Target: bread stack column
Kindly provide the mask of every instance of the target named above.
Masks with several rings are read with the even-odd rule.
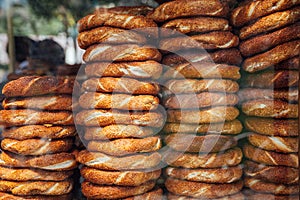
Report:
[[[155,187],[162,170],[158,168],[162,158],[157,151],[162,147],[160,136],[155,135],[164,122],[162,113],[158,110],[159,100],[157,96],[161,89],[155,80],[161,76],[162,68],[160,63],[161,55],[155,47],[148,44],[148,37],[157,39],[158,33],[157,25],[152,20],[140,15],[129,14],[132,8],[133,12],[138,7],[118,7],[109,9],[100,9],[95,13],[81,19],[78,23],[78,42],[81,48],[86,49],[82,59],[86,62],[85,73],[88,78],[82,85],[83,92],[79,99],[82,109],[76,116],[77,123],[83,127],[82,137],[86,142],[86,150],[81,151],[78,156],[78,161],[84,165],[81,170],[81,174],[84,179],[82,186],[82,192],[89,199],[162,199],[162,190]],[[141,30],[131,30],[137,28]]]
[[[148,15],[156,21],[162,23],[161,28],[168,28],[161,31],[160,49],[164,52],[173,52],[164,56],[162,64],[167,65],[163,78],[167,81],[165,85],[166,89],[164,100],[164,105],[167,109],[167,123],[164,128],[165,134],[164,140],[169,149],[164,156],[164,160],[169,164],[165,171],[167,177],[165,184],[168,194],[168,199],[242,199],[244,195],[240,194],[243,184],[241,178],[243,169],[239,165],[242,158],[242,152],[237,146],[237,141],[234,137],[242,131],[242,124],[236,119],[239,114],[238,109],[234,107],[239,101],[236,92],[240,89],[237,81],[240,77],[238,64],[241,63],[241,56],[236,48],[240,40],[231,31],[227,17],[229,10],[228,5],[218,0],[209,1],[203,0],[178,0],[162,4]]]
[[[233,25],[239,27],[241,43],[240,50],[245,59],[243,63],[243,68],[245,72],[243,86],[245,87],[240,93],[240,97],[242,101],[242,110],[246,116],[244,123],[246,128],[249,132],[248,138],[248,142],[244,147],[244,153],[247,160],[245,163],[245,186],[251,190],[247,195],[252,199],[299,199],[298,145],[298,96],[299,69],[300,31],[300,1],[261,0],[243,4],[234,10],[231,17]]]
[[[4,110],[0,110],[0,122],[4,127],[2,134],[3,139],[1,143],[0,166],[0,199],[51,199],[72,199],[73,180],[72,176],[77,165],[73,148],[73,143],[76,132],[74,125],[72,112],[72,96],[74,79],[70,79],[61,77],[45,76],[26,76],[5,84],[3,89],[3,93],[6,97],[3,103]]]

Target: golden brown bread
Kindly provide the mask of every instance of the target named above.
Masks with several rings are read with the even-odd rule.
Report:
[[[188,51],[178,52],[178,54],[169,54],[164,56],[162,61],[162,65],[163,64],[170,66],[173,66],[184,63],[191,62],[201,62],[199,61],[205,62],[226,63],[224,64],[238,65],[242,63],[242,57],[239,50],[235,48],[232,48],[228,49],[223,49],[217,50],[213,52],[208,53],[206,52],[204,53],[192,51]]]
[[[263,1],[248,1],[242,5],[240,5],[231,12],[231,21],[234,26],[238,26],[239,27],[248,23],[260,17],[268,15],[278,11],[285,10],[295,5],[296,5],[300,4],[300,0],[287,0],[283,1],[273,0],[265,0]]]
[[[0,180],[0,191],[2,192],[6,192],[11,193],[15,195],[62,195],[70,193],[73,188],[73,181],[69,180],[62,181],[58,182],[52,181],[36,181],[20,182],[10,181]]]
[[[157,133],[156,130],[149,127],[144,127],[133,125],[123,125],[120,124],[116,125],[110,125],[103,127],[86,127],[85,130],[84,138],[87,140],[105,140],[109,139],[128,138],[132,138],[130,137],[136,138],[140,138],[147,137],[153,135]]]
[[[143,78],[148,78],[157,79],[161,76],[162,70],[162,65],[159,63],[155,61],[151,60],[146,60],[148,61],[140,62],[121,62],[113,63],[105,62],[91,63],[87,63],[85,69],[85,74],[89,77],[107,77],[105,76],[112,77],[122,77]]]
[[[298,138],[296,137],[286,137],[270,136],[266,136],[259,134],[254,133],[250,133],[248,136],[248,139],[249,143],[256,147],[270,151],[280,152],[285,153],[293,153],[298,152]]]
[[[200,110],[168,110],[167,113],[167,122],[184,123],[193,124],[210,123],[214,123],[227,121],[231,121],[235,119],[236,119],[239,114],[239,110],[237,108],[228,106],[229,107],[225,107],[217,106],[219,107],[214,107],[206,109]]]
[[[207,133],[214,134],[222,134],[226,135],[227,134],[231,135],[240,133],[242,130],[242,125],[240,121],[236,119],[235,120],[222,123],[215,123],[209,124],[211,123],[205,124],[190,124],[170,123],[166,123],[163,130],[167,133],[192,133],[209,134]]]
[[[144,154],[142,153],[121,157],[110,156],[99,152],[90,152],[86,150],[81,150],[83,151],[80,151],[77,157],[77,161],[89,167],[105,170],[133,170],[148,169],[152,169],[156,167],[161,161],[161,156],[160,154],[156,152],[148,154]]]
[[[34,168],[52,171],[65,171],[73,169],[77,167],[77,164],[75,159],[75,155],[72,153],[62,153],[52,154],[37,156],[24,156],[2,151],[0,155],[0,164],[1,166],[10,167],[15,167]]]
[[[275,90],[271,89],[251,88],[243,88],[245,89],[241,89],[238,93],[240,103],[241,102],[243,102],[256,99],[277,100],[287,101],[288,102],[295,103],[298,101],[298,97],[299,93],[297,88],[290,88],[287,90],[282,89],[282,90],[277,89]]]
[[[245,187],[247,187],[257,192],[268,193],[270,193],[278,195],[286,195],[295,194],[299,193],[299,186],[298,184],[294,185],[289,185],[279,184],[268,182],[262,181],[262,180],[249,177],[245,177],[244,180]]]
[[[72,171],[66,171],[62,172],[56,171],[50,171],[37,169],[25,168],[18,168],[0,167],[0,177],[2,180],[19,181],[62,181],[72,176],[74,172]]]
[[[207,183],[188,181],[170,178],[167,178],[165,185],[168,191],[174,194],[179,195],[190,196],[190,197],[206,199],[208,198],[212,199],[230,195],[237,193],[241,190],[243,186],[243,182],[241,180],[233,183],[221,184],[217,184]]]
[[[0,192],[0,200],[58,200],[56,199],[65,200],[71,200],[73,198],[73,194],[71,193],[63,195],[58,195],[60,196],[54,195],[48,196],[40,195],[28,196],[24,196],[14,195],[10,193],[6,193]]]
[[[246,197],[247,195],[247,199],[252,200],[264,200],[268,199],[279,200],[299,200],[299,194],[293,195],[278,195],[265,193],[261,193],[250,190],[245,190],[244,193]]]
[[[163,75],[163,78],[168,79],[174,79],[193,78],[218,78],[231,79],[235,80],[240,79],[241,75],[240,74],[240,68],[236,66],[224,64],[217,64],[210,62],[197,62],[193,63],[184,63],[177,65],[172,66],[172,68],[167,68]]]
[[[233,94],[211,93],[213,92],[204,92],[199,94],[191,95],[187,94],[171,96],[166,98],[163,103],[163,104],[166,108],[175,109],[198,108],[208,107],[215,106],[233,106],[237,104],[239,100],[237,95]]]
[[[105,126],[115,124],[137,125],[140,126],[161,127],[164,123],[163,116],[161,113],[155,112],[144,112],[140,111],[136,112],[129,112],[114,110],[103,110],[97,109],[99,110],[84,110],[80,112],[76,115],[76,120],[77,124],[88,126]]]
[[[112,141],[91,141],[88,143],[87,150],[94,152],[99,152],[114,156],[122,156],[129,155],[137,153],[147,153],[157,151],[161,148],[162,144],[161,138],[153,136],[155,137],[137,138],[128,138],[116,139]]]
[[[256,35],[266,32],[275,30],[294,23],[299,19],[300,15],[300,6],[296,6],[288,10],[283,11],[274,13],[263,17],[257,20],[253,23],[240,29],[240,33],[239,37],[243,40]]]
[[[185,79],[181,80],[170,80],[166,83],[165,87],[171,92],[177,94],[186,93],[190,93],[211,92],[219,92],[234,93],[238,91],[239,90],[239,86],[237,82],[235,81],[223,79],[224,80],[214,79],[203,79],[199,80],[195,79]]]
[[[283,153],[279,153],[260,149],[253,146],[249,144],[245,144],[243,147],[244,156],[249,159],[256,162],[268,165],[279,166],[286,166],[296,168],[298,168],[299,164],[298,155],[297,153],[288,153],[290,154]]]
[[[82,86],[83,90],[88,91],[94,92],[115,93],[137,94],[142,94],[157,95],[160,89],[158,83],[153,82],[141,81],[135,79],[129,78],[119,78],[107,77],[103,77],[101,78],[91,78],[83,82]]]
[[[279,70],[277,71],[265,71],[260,73],[259,75],[255,74],[248,74],[248,75],[244,77],[244,85],[247,87],[254,87],[270,89],[278,89],[295,87],[298,85],[299,79],[299,74],[297,70],[288,70],[290,71],[284,70]]]
[[[228,5],[218,0],[207,1],[203,0],[182,0],[180,1],[171,1],[163,4],[154,9],[154,11],[149,13],[147,16],[155,21],[160,22],[166,21],[171,19],[190,16],[195,16],[199,15],[206,16],[212,16],[225,17],[228,15],[229,9]]]
[[[77,28],[79,33],[96,27],[106,26],[127,29],[140,29],[148,27],[153,27],[153,28],[157,27],[157,24],[150,19],[140,15],[123,14],[119,13],[105,12],[96,12],[93,14],[87,15],[79,20],[77,23]]]
[[[282,118],[298,118],[298,105],[296,104],[290,104],[286,102],[278,100],[252,100],[242,104],[242,110],[246,115],[251,116],[263,117]]]
[[[241,149],[237,147],[233,148],[226,151],[217,153],[201,153],[203,154],[196,153],[185,153],[172,151],[168,151],[164,156],[164,161],[169,165],[174,167],[193,168],[191,169],[200,168],[218,168],[226,166],[235,166],[239,164],[240,164],[243,155]]]
[[[13,81],[8,82],[3,88],[2,92],[6,97],[27,96],[32,96],[48,94],[72,94],[73,90],[73,87],[75,87],[75,92],[78,85],[78,84],[74,79],[65,77],[43,76],[25,76]]]
[[[250,177],[268,182],[271,182],[281,184],[297,184],[297,183],[299,179],[299,174],[297,169],[295,168],[283,166],[270,166],[262,164],[261,164],[247,160],[245,163],[244,170],[245,175]]]
[[[1,148],[4,150],[15,153],[21,155],[41,155],[54,153],[67,152],[73,147],[73,138],[67,138],[55,140],[43,138],[36,139],[18,140],[14,139],[4,138],[1,142]]]
[[[295,39],[299,39],[300,37],[300,24],[299,22],[289,26],[273,32],[260,35],[241,42],[239,46],[239,48],[243,56],[248,57],[258,53],[260,53],[278,45]]]
[[[6,109],[31,109],[50,110],[65,110],[72,111],[73,107],[75,109],[77,106],[75,102],[74,101],[72,105],[72,96],[68,95],[53,95],[49,96],[37,96],[31,97],[11,98],[6,98],[2,103],[3,108]]]
[[[74,124],[73,117],[72,113],[68,111],[57,111],[53,112],[43,111],[31,110],[27,109],[23,109],[21,110],[1,110],[0,113],[0,124],[5,126],[8,127],[14,126],[29,125],[42,125],[46,124],[61,125],[70,125]]]
[[[153,189],[155,185],[155,181],[149,181],[141,185],[137,186],[115,186],[97,185],[87,181],[84,181],[81,185],[82,189],[82,193],[88,198],[95,199],[120,199],[132,196],[139,195],[140,195],[149,191]]]
[[[79,101],[80,107],[88,109],[92,108],[101,109],[111,109],[132,110],[154,110],[158,107],[159,103],[159,98],[151,95],[135,95],[135,96],[127,94],[113,94],[99,93],[87,92],[80,96]]]
[[[231,183],[236,181],[240,179],[243,173],[242,167],[240,166],[237,166],[233,167],[220,168],[206,169],[196,169],[178,168],[168,167],[165,169],[166,173],[167,176],[178,179],[191,181],[209,183]]]
[[[145,37],[138,33],[133,31],[116,28],[110,27],[97,27],[90,30],[84,31],[79,33],[77,37],[77,41],[80,48],[85,49],[94,44],[104,43],[107,44],[144,44],[148,41]]]
[[[265,118],[251,117],[247,117],[244,122],[245,128],[246,128],[251,131],[262,134],[270,136],[278,136],[285,137],[289,136],[293,137],[299,135],[298,130],[298,120],[296,119],[279,119]]]
[[[159,200],[163,200],[164,196],[163,194],[163,190],[160,188],[154,188],[154,189],[150,191],[143,194],[130,197],[123,199],[124,200],[148,200],[152,199]]]
[[[141,171],[106,171],[92,168],[84,166],[80,171],[82,177],[86,180],[93,183],[101,185],[109,185],[130,186],[138,186],[147,182],[151,180],[155,180],[159,178],[161,173],[161,170],[151,171],[147,172]]]
[[[24,126],[8,128],[4,129],[3,130],[2,134],[3,138],[10,138],[19,140],[23,140],[35,138],[42,138],[57,139],[75,136],[77,134],[76,130],[74,126],[64,126],[44,125],[27,125],[29,126]]]
[[[239,44],[239,38],[235,35],[229,31],[215,31],[213,32],[193,35],[188,37],[178,37],[172,38],[162,39],[159,44],[159,49],[164,50],[170,52],[175,52],[175,53],[181,50],[188,49],[209,49],[207,50],[216,49],[225,49],[235,47]]]
[[[178,35],[184,34],[203,33],[213,31],[227,31],[231,30],[228,20],[222,18],[202,17],[195,17],[191,18],[184,18],[174,19],[167,22],[162,25],[161,28],[165,28],[160,30],[160,36],[163,37],[177,36]]]
[[[295,40],[288,42],[278,45],[275,47],[263,53],[255,55],[256,56],[250,57],[245,59],[242,66],[245,71],[252,73],[266,69],[271,67],[283,61],[299,55],[300,47],[300,40]]]
[[[231,136],[217,135],[211,135],[199,136],[191,134],[180,134],[176,133],[174,134],[170,134],[166,136],[165,136],[164,140],[167,146],[168,146],[176,151],[184,152],[197,153],[203,153],[218,152],[230,149],[237,145],[237,141]]]
[[[104,44],[95,44],[97,45],[93,45],[86,49],[85,53],[83,55],[83,61],[87,62],[100,61],[116,62],[131,61],[144,61],[149,60],[160,61],[161,59],[161,55],[159,51],[155,48],[151,46],[146,46],[148,45],[143,46],[135,44],[112,45]]]

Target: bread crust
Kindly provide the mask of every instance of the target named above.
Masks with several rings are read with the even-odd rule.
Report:
[[[12,195],[14,194],[0,192],[0,200],[58,200],[56,199],[65,200],[71,200],[73,196],[72,193],[56,196],[58,195],[46,196],[42,195],[26,196]]]
[[[57,171],[50,171],[37,169],[25,168],[18,168],[0,167],[0,177],[2,180],[17,181],[62,181],[72,176],[74,172],[72,170],[68,171],[61,172]]]
[[[254,162],[248,160],[248,161],[245,162],[244,172],[246,176],[264,181],[269,182],[280,184],[297,184],[299,177],[298,171],[296,168],[281,166],[270,166],[261,164]]]
[[[220,78],[237,80],[241,78],[240,72],[240,68],[236,66],[224,64],[217,64],[210,62],[198,62],[194,63],[184,63],[177,65],[175,65],[165,71],[163,75],[163,78],[168,79],[172,79],[193,78],[207,78],[205,79],[214,78]]]
[[[252,73],[264,70],[269,68],[285,60],[292,58],[296,56],[299,56],[300,44],[300,40],[294,40],[289,42],[288,42],[278,45],[275,47],[265,52],[245,59],[242,66],[245,71]]]
[[[109,44],[144,44],[148,41],[147,40],[144,36],[138,33],[133,31],[116,28],[111,27],[107,27],[103,26],[105,27],[98,27],[85,31],[79,33],[77,37],[77,41],[80,48],[85,49],[94,44],[98,44],[102,43]]]
[[[290,104],[286,102],[277,100],[252,100],[242,104],[242,110],[246,115],[251,116],[262,117],[281,118],[298,118],[298,105],[296,104]]]
[[[87,92],[80,96],[79,101],[80,106],[83,108],[89,109],[93,108],[100,109],[111,109],[132,110],[154,110],[158,107],[159,103],[159,98],[151,95],[138,95],[132,96],[134,95],[120,94],[113,94],[99,93]]]
[[[203,79],[199,80],[195,79],[184,79],[182,80],[169,80],[166,84],[166,88],[171,92],[177,94],[190,93],[211,92],[219,92],[234,93],[238,91],[239,90],[239,86],[237,82],[235,81],[223,79],[224,80],[212,79]]]
[[[10,192],[14,195],[62,195],[70,193],[73,188],[73,183],[71,180],[67,180],[58,182],[52,181],[36,181],[20,182],[10,181],[0,180],[0,191],[5,192]]]
[[[270,151],[280,152],[285,153],[294,153],[298,152],[298,138],[296,137],[287,137],[269,136],[265,136],[260,134],[252,133],[248,135],[248,139],[249,143],[256,147]]]
[[[72,111],[72,109],[77,107],[76,103],[72,103],[72,96],[66,95],[53,95],[49,96],[37,96],[33,97],[13,98],[6,98],[2,103],[3,108],[6,109],[30,109],[49,110],[63,110]]]
[[[296,5],[300,4],[300,0],[289,0],[285,1],[271,0],[265,0],[263,1],[249,1],[244,4],[239,6],[232,11],[231,16],[231,22],[234,26],[238,26],[239,27],[246,24],[251,21],[267,15],[269,15],[275,12],[285,10],[295,5]]]
[[[233,183],[225,184],[216,184],[208,183],[196,182],[180,180],[179,179],[167,178],[165,185],[168,190],[174,194],[179,195],[184,195],[196,198],[217,198],[234,194],[238,192],[242,189],[243,185],[242,181],[238,181]]]
[[[259,74],[259,76],[256,74],[249,74],[245,77],[244,81],[244,85],[247,87],[252,87],[270,89],[281,89],[295,87],[298,85],[299,79],[299,75],[298,71],[294,70],[288,70],[290,71],[285,70],[282,70],[278,71],[265,71]]]
[[[129,155],[130,156],[119,157],[111,156],[98,152],[90,152],[86,150],[81,150],[83,151],[80,151],[77,157],[77,161],[89,167],[105,170],[133,170],[148,169],[152,169],[156,167],[161,161],[161,156],[160,154],[156,152],[148,154],[142,154],[144,153]]]
[[[184,153],[172,151],[167,152],[167,153],[164,157],[164,161],[168,164],[173,167],[179,167],[195,169],[198,168],[219,168],[223,166],[235,166],[239,164],[241,162],[242,158],[242,152],[240,148],[236,147],[226,151],[218,153],[208,153],[200,154],[188,153]]]
[[[103,78],[91,78],[83,82],[82,87],[83,90],[93,92],[115,93],[136,94],[140,94],[157,95],[160,90],[158,83],[145,81],[140,81],[135,79],[127,78],[126,78],[101,77]]]
[[[162,144],[161,139],[158,137],[147,137],[145,138],[140,138],[116,139],[112,141],[90,141],[88,144],[87,148],[89,151],[96,152],[101,152],[109,155],[116,156],[120,156],[129,155],[137,153],[147,153],[157,151],[161,148]]]
[[[243,148],[244,156],[249,159],[256,162],[268,165],[277,166],[286,166],[296,168],[298,168],[299,162],[297,153],[293,153],[287,154],[274,152],[260,149],[253,146],[249,144],[245,144]]]
[[[167,113],[167,122],[184,123],[192,124],[211,123],[215,123],[227,121],[231,121],[235,119],[236,119],[239,114],[239,112],[237,108],[228,106],[229,107],[225,107],[217,106],[219,107],[208,108],[210,109],[196,110],[185,110],[181,111],[175,110],[168,110]]]
[[[240,102],[244,102],[246,101],[258,99],[273,100],[280,100],[292,103],[294,103],[298,102],[298,98],[299,94],[298,90],[295,88],[290,88],[287,90],[284,89],[280,90],[279,89],[275,90],[271,89],[251,88],[244,88],[239,91],[238,94]]]
[[[193,51],[187,52],[189,51],[178,52],[178,56],[177,54],[169,54],[164,56],[162,61],[162,65],[163,64],[170,66],[173,66],[184,63],[187,63],[188,61],[193,63],[194,62],[201,62],[199,61],[205,62],[226,63],[224,64],[238,65],[242,63],[242,57],[238,49],[234,48],[229,48],[231,49],[223,49],[217,50],[213,52],[203,54]]]
[[[208,16],[225,17],[228,15],[229,9],[228,5],[218,0],[209,1],[209,2],[202,0],[201,1],[197,0],[185,0],[176,2],[173,1],[164,3],[154,9],[154,11],[149,13],[147,16],[148,17],[154,20],[154,21],[161,22],[176,18],[192,16],[197,16],[201,15],[204,16]]]
[[[292,137],[297,136],[299,135],[298,130],[298,123],[297,119],[277,119],[265,118],[251,117],[247,117],[245,120],[244,124],[247,129],[254,132],[265,135],[269,136],[273,136],[288,137],[286,136]]]
[[[19,140],[23,140],[37,138],[38,138],[59,139],[68,137],[72,137],[76,135],[77,134],[76,130],[74,126],[68,126],[38,125],[27,125],[29,126],[24,126],[8,128],[3,129],[3,130],[2,134],[3,138],[9,138]]]
[[[229,31],[216,31],[212,32],[194,35],[187,37],[179,37],[163,39],[160,42],[159,47],[161,50],[165,50],[171,52],[177,52],[184,49],[209,49],[207,50],[216,49],[225,49],[234,47],[238,46],[239,42],[239,38],[235,35]]]
[[[190,95],[186,94],[180,95],[171,96],[166,98],[163,103],[166,108],[175,109],[201,108],[216,106],[233,106],[237,104],[239,99],[237,95],[233,94],[211,93],[213,92],[205,92],[194,95]]]
[[[152,180],[155,180],[159,178],[161,173],[161,170],[152,171],[148,172],[138,171],[107,171],[91,168],[85,166],[79,171],[81,172],[81,176],[86,180],[93,183],[101,185],[108,185],[129,186],[138,186]]]
[[[97,10],[94,14],[90,14],[80,19],[77,23],[77,28],[79,33],[94,28],[104,26],[120,28],[125,29],[138,29],[152,27],[157,27],[157,25],[154,21],[150,19],[140,15],[124,14],[119,13],[103,12],[97,12]]]
[[[228,20],[222,18],[202,17],[195,17],[191,18],[184,18],[174,19],[167,22],[162,25],[161,28],[165,28],[160,31],[160,36],[163,37],[178,36],[176,35],[195,33],[203,33],[213,31],[230,31],[231,29]]]
[[[15,153],[21,155],[43,155],[51,153],[69,152],[68,151],[73,147],[73,138],[67,138],[55,140],[47,139],[41,139],[43,138],[37,139],[18,140],[14,139],[4,138],[1,142],[1,148],[4,150]]]
[[[206,124],[190,124],[170,123],[166,123],[163,130],[167,133],[187,133],[214,134],[222,134],[226,135],[227,134],[232,135],[240,133],[242,130],[242,125],[240,121],[236,119],[235,120],[222,123]]]
[[[88,198],[97,199],[119,199],[126,198],[131,196],[140,195],[149,191],[153,189],[155,185],[155,181],[150,181],[138,186],[115,186],[97,185],[87,181],[84,181],[81,185],[82,189],[82,193]]]
[[[263,200],[267,199],[282,200],[297,200],[299,199],[299,195],[295,194],[297,195],[276,195],[272,194],[262,193],[252,191],[248,192],[249,191],[245,192],[245,196],[247,196],[247,199],[252,200]]]
[[[148,61],[138,62],[121,62],[113,63],[105,62],[91,63],[87,63],[85,69],[85,74],[89,77],[126,77],[146,79],[146,78],[157,79],[161,76],[162,70],[162,65],[156,61],[150,60],[146,60]]]
[[[176,151],[184,152],[197,153],[208,152],[206,153],[214,152],[218,152],[230,149],[237,145],[237,141],[231,136],[217,135],[212,135],[198,136],[191,134],[180,134],[176,133],[178,134],[171,134],[167,135],[164,139],[165,142],[168,146]]]
[[[116,125],[110,125],[103,127],[86,127],[85,129],[85,133],[84,138],[87,140],[106,140],[110,139],[129,138],[142,138],[146,137],[151,136],[157,133],[156,130],[149,127],[144,127],[133,125],[123,125],[120,124]]]
[[[42,125],[46,124],[61,125],[72,125],[74,124],[73,117],[72,113],[68,111],[57,111],[53,112],[45,111],[40,111],[27,109],[23,109],[21,110],[1,110],[0,113],[0,124],[3,125],[7,127],[17,126],[28,125]]]
[[[147,45],[142,46],[135,44],[112,45],[104,44],[98,44],[88,47],[83,55],[83,62],[106,61],[111,62],[116,61],[114,62],[133,61],[142,61],[151,60],[158,61],[158,63],[161,59],[161,55],[159,51],[155,48],[151,46],[147,46]]]
[[[243,173],[242,168],[241,166],[238,166],[234,167],[223,168],[207,169],[193,169],[177,168],[169,167],[165,169],[166,173],[169,177],[184,180],[199,182],[210,183],[223,183],[221,184],[231,183],[239,180],[241,177]]]
[[[288,42],[295,39],[299,39],[300,37],[300,24],[299,22],[289,26],[273,32],[260,35],[241,42],[239,46],[239,48],[243,56],[248,57],[258,53],[261,53],[283,43]]]
[[[238,193],[231,195],[218,198],[213,198],[216,200],[243,200],[245,198],[242,192],[238,192]],[[169,194],[167,196],[169,200],[197,200],[200,198],[196,198],[185,196],[175,195],[171,193],[167,193]]]
[[[299,19],[300,15],[300,6],[296,6],[288,10],[283,11],[274,13],[263,17],[257,20],[253,23],[249,25],[242,28],[241,28],[239,36],[242,40],[246,39],[252,36],[253,36],[266,32],[272,31],[283,27],[294,23]]]
[[[257,192],[270,193],[277,195],[286,195],[295,194],[299,192],[299,188],[297,183],[296,185],[291,185],[277,184],[269,182],[265,182],[261,180],[253,178],[247,177],[245,177],[244,180],[245,180],[244,182],[245,186],[251,188],[249,189],[253,190]]]
[[[74,153],[67,153],[63,152],[63,153],[52,154],[37,156],[24,156],[15,154],[8,152],[2,151],[0,155],[0,164],[1,166],[10,167],[15,167],[34,168],[52,171],[67,171],[76,168],[77,166]]]
[[[74,86],[76,88],[78,87],[78,83],[72,78],[61,77],[47,76],[26,76],[9,82],[3,87],[2,92],[6,97],[29,96],[34,96],[48,94],[72,94]]]

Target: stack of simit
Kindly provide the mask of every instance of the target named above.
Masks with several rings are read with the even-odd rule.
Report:
[[[178,0],[162,4],[147,16],[162,24],[161,37],[159,48],[166,54],[163,59],[163,64],[167,65],[163,77],[166,81],[166,91],[164,97],[164,105],[167,109],[167,123],[164,128],[166,134],[164,140],[169,149],[164,156],[164,160],[170,165],[165,170],[167,177],[165,184],[168,194],[168,199],[239,199],[244,197],[240,192],[243,185],[241,178],[242,170],[240,164],[242,157],[242,152],[237,146],[235,136],[242,131],[242,124],[236,119],[240,112],[235,106],[238,102],[237,93],[240,87],[236,81],[240,78],[239,66],[241,62],[241,56],[236,48],[239,43],[238,37],[232,33],[228,20],[229,8],[228,4],[218,0],[209,1],[203,0]]]
[[[155,79],[159,78],[163,69],[160,63],[161,55],[156,48],[148,44],[148,39],[156,39],[158,35],[157,25],[150,19],[138,14],[139,7],[117,7],[109,9],[98,9],[95,13],[82,18],[78,23],[78,42],[81,48],[86,50],[83,56],[85,63],[85,73],[87,78],[82,85],[83,92],[79,99],[79,103],[82,109],[76,116],[76,122],[84,128],[83,137],[87,149],[80,152],[77,159],[82,165],[81,174],[84,179],[82,186],[82,193],[89,199],[162,199],[162,190],[156,187],[156,182],[162,171],[158,168],[162,158],[157,151],[161,148],[161,139],[156,134],[156,129],[161,127],[163,123],[163,116],[158,109],[159,102],[158,95],[160,88]],[[140,11],[144,11],[142,6]]]
[[[247,194],[252,199],[298,199],[299,191],[298,178],[299,180],[298,163],[298,103],[299,62],[300,38],[300,0],[289,1],[271,0],[260,0],[242,4],[235,9],[232,13],[231,20],[234,26],[239,27],[240,31],[239,36],[241,40],[240,50],[245,59],[243,63],[243,68],[245,72],[244,88],[240,93],[240,97],[242,102],[242,110],[246,116],[244,123],[247,130],[250,132],[248,136],[248,142],[244,147],[244,153],[247,160],[245,163],[245,186],[250,189]]]

